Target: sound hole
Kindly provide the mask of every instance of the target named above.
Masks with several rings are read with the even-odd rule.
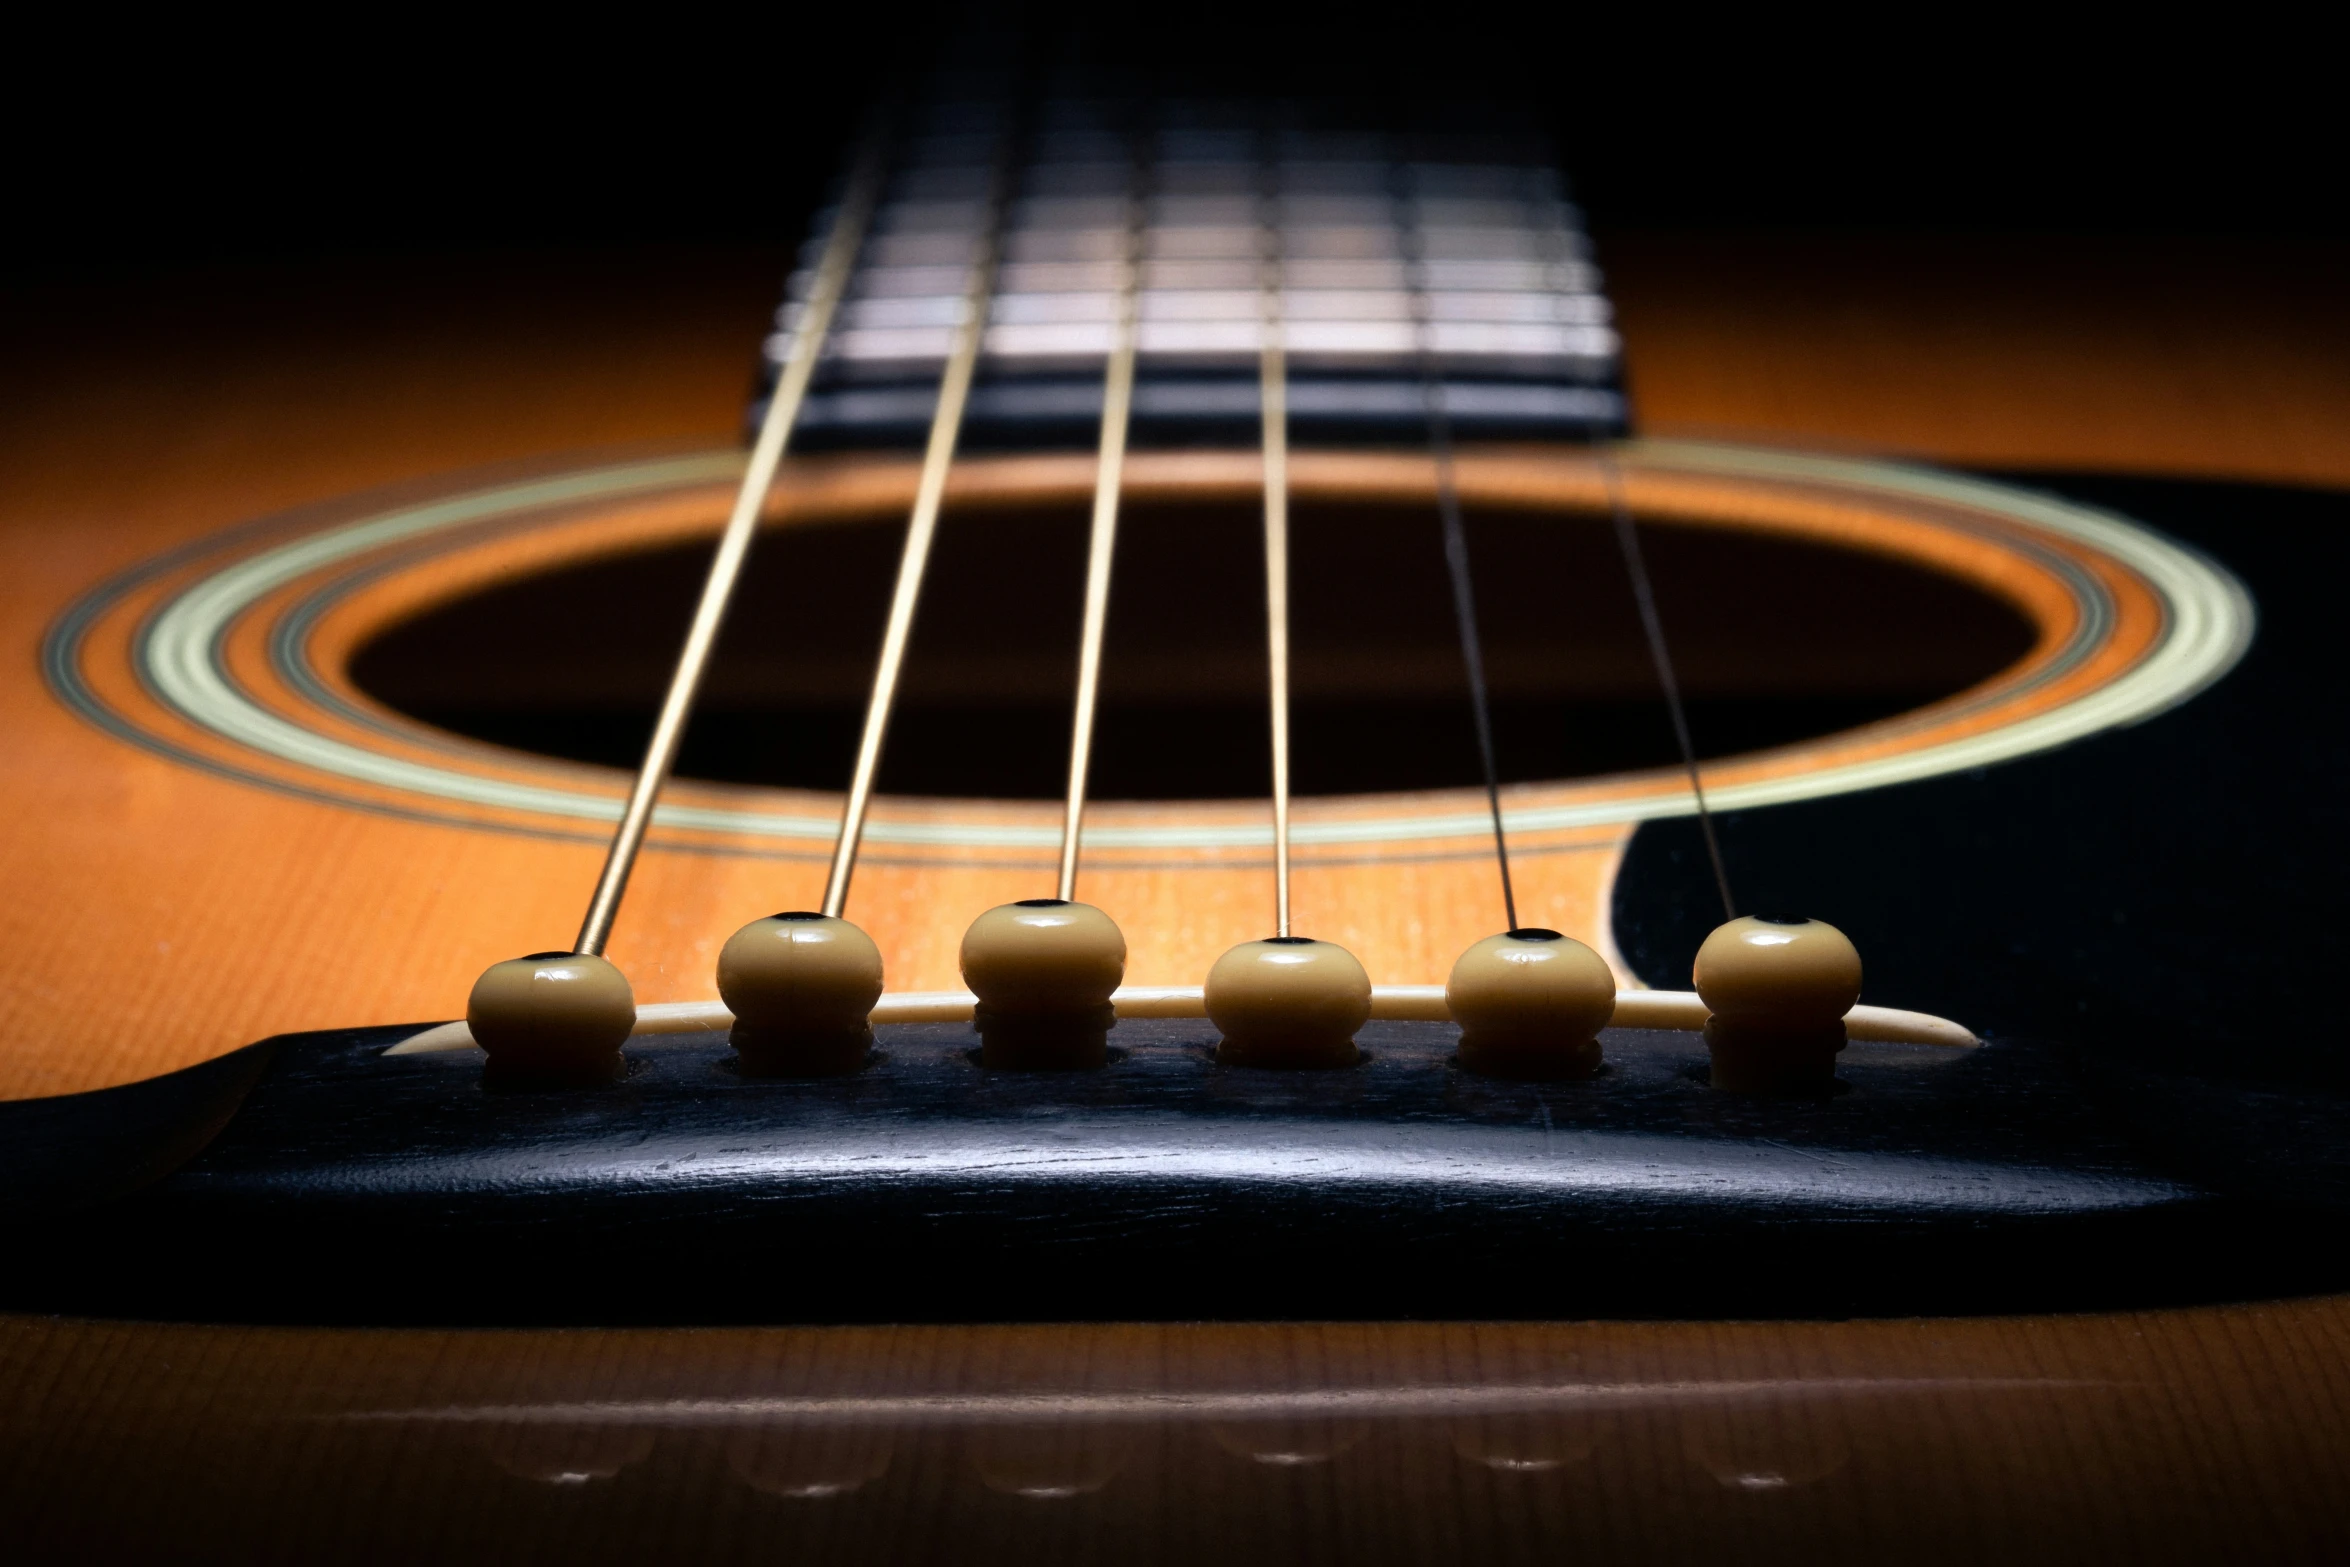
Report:
[[[2035,635],[2022,613],[1968,585],[1883,556],[1715,529],[1651,527],[1644,536],[1700,751],[1710,758],[1792,743],[1903,712],[1967,688],[2024,656]],[[709,556],[701,544],[598,559],[488,588],[388,630],[360,649],[350,671],[360,687],[401,712],[460,734],[561,758],[634,767]],[[1295,770],[1300,793],[1340,794],[1474,785],[1480,778],[1437,524],[1428,508],[1313,504],[1294,516]],[[1074,510],[949,517],[938,544],[880,777],[884,791],[924,795],[1056,799],[1063,789],[1084,550],[1084,515]],[[1097,798],[1174,799],[1260,796],[1268,790],[1261,544],[1253,507],[1133,506],[1121,530],[1094,775]],[[1612,536],[1595,520],[1498,514],[1470,519],[1502,775],[1516,782],[1670,766],[1677,754]],[[682,775],[736,783],[838,789],[847,780],[903,526],[879,521],[786,529],[759,541],[682,754]]]

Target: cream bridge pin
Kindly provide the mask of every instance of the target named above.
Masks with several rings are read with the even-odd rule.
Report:
[[[461,1020],[288,1035],[148,1084],[8,1108],[13,1137],[65,1172],[33,1206],[104,1203],[74,1226],[34,1217],[44,1305],[325,1320],[789,1320],[2048,1309],[2169,1291],[2258,1230],[2268,1210],[2196,1185],[2083,1098],[2058,1045],[1976,1036],[1871,984],[1868,929],[1841,927],[1744,869],[1716,824],[2046,759],[2179,706],[2229,674],[2254,635],[2251,597],[2223,566],[2124,518],[1976,476],[1722,444],[1631,439],[1610,312],[1579,213],[1539,150],[1506,137],[1405,135],[1249,108],[1002,101],[907,112],[859,150],[786,286],[744,452],[639,453],[495,476],[238,532],[117,577],[60,620],[44,653],[53,689],[124,742],[324,805],[601,846],[575,936],[480,972]],[[419,720],[354,673],[410,626],[536,580],[698,552],[716,534],[631,777]],[[1772,691],[1896,580],[1999,629],[2002,653],[1962,669],[1930,627],[1908,631],[1944,684],[1916,702],[1727,749],[1707,738],[1727,690]],[[769,636],[838,719],[839,786],[675,777],[738,638]],[[1083,519],[1064,647],[1021,665],[1013,626],[940,654],[924,638],[974,603],[958,539],[1018,539],[1037,516]],[[958,674],[979,694],[1035,687],[1043,728],[963,731],[962,755],[1025,746],[1051,783],[1017,799],[884,789],[935,682]],[[1625,858],[1640,825],[1695,817],[1708,938],[1668,989],[1633,972],[1623,911],[1655,908]],[[816,539],[886,566],[784,598],[761,564]],[[664,885],[706,877],[701,931],[636,929],[628,889],[655,864]],[[1602,754],[1602,721],[1670,737],[1633,765],[1530,775],[1526,755]],[[1374,764],[1431,786],[1330,789],[1341,710]],[[1177,735],[1182,694],[1215,688],[1247,718],[1211,747]],[[1134,783],[1200,762],[1249,788],[1157,798]],[[862,594],[873,643],[819,634],[828,597]],[[1212,565],[1224,589],[1170,614],[1166,581]],[[1365,695],[1448,711],[1440,746]],[[1674,595],[1709,554],[1726,591],[1695,610]],[[1136,740],[1136,691],[1163,697],[1160,740]],[[774,739],[787,773],[813,754],[796,729]],[[1639,714],[1573,699],[1637,689]]]

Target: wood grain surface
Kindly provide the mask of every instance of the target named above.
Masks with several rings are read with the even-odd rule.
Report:
[[[2324,1300],[2176,1314],[1969,1322],[430,1334],[0,1321],[0,1512],[30,1559],[1031,1559],[1593,1559],[2338,1560],[2350,1546],[2350,1302]],[[55,1093],[143,1077],[282,1027],[454,1010],[469,968],[450,913],[498,898],[507,869],[451,832],[407,846],[428,864],[390,899],[354,873],[353,813],[286,801],[129,752],[64,712],[43,688],[32,650],[59,607],[113,570],[248,518],[476,465],[630,442],[714,443],[730,436],[781,258],[741,254],[386,262],[156,278],[35,291],[9,299],[0,488],[0,760],[0,1096]],[[1646,427],[1979,463],[2350,484],[2350,315],[2338,249],[2145,241],[1617,235],[1606,248]],[[272,956],[232,988],[215,977],[257,949]],[[679,888],[678,918],[719,918]],[[664,899],[658,861],[638,895]]]
[[[206,274],[30,294],[10,302],[10,403],[0,430],[0,634],[28,652],[63,605],[114,570],[252,518],[479,466],[642,442],[724,442],[739,418],[744,358],[770,303],[779,256],[729,254],[390,263]],[[2124,468],[2322,482],[2350,479],[2350,325],[2329,281],[2335,251],[2044,242],[1627,236],[1609,251],[1646,426],[1992,463]],[[2,867],[22,894],[0,909],[0,1097],[65,1092],[134,1080],[282,1030],[451,1016],[484,962],[565,940],[598,859],[593,845],[498,841],[276,797],[132,751],[59,707],[27,655],[0,669]],[[648,1002],[706,996],[708,953],[743,908],[800,902],[791,869],[717,873],[706,858],[651,856],[641,870],[614,949]],[[867,917],[902,929],[899,988],[951,983],[953,921],[929,917],[940,903],[971,909],[1034,891],[1020,871],[976,866],[864,883]],[[1387,943],[1350,918],[1365,891],[1343,877],[1315,896],[1393,983],[1433,980],[1456,923],[1483,925],[1489,892],[1478,874],[1390,868],[1385,892],[1443,909],[1418,935]],[[1238,874],[1170,905],[1147,885],[1125,891],[1137,929],[1180,931],[1189,912],[1213,914],[1169,961],[1213,949],[1255,909],[1256,877]],[[1548,894],[1542,917],[1587,930],[1612,845]]]
[[[1721,431],[1819,449],[1894,452],[1977,466],[2089,470],[2336,486],[2350,483],[2350,312],[2339,285],[2350,268],[2350,244],[2050,236],[1926,235],[1628,234],[1602,247],[1623,324],[1636,407],[1650,433]]]
[[[2082,1318],[1827,1323],[972,1327],[673,1332],[366,1333],[20,1321],[0,1335],[0,1509],[16,1560],[707,1562],[1683,1562],[2338,1562],[2350,1528],[2344,1471],[2350,1328],[2331,1302]]]

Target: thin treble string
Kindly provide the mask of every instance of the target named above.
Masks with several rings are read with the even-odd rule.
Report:
[[[574,951],[600,956],[607,942],[660,793],[671,773],[701,684],[757,528],[757,521],[797,422],[808,389],[876,205],[883,168],[883,136],[877,132],[870,136],[834,221],[786,361],[766,411],[731,512],[717,546],[656,723],[575,942]]]
[[[1062,900],[1073,900],[1099,689],[1100,668],[1136,366],[1139,276],[1147,193],[1146,165],[1138,142],[1133,191],[1130,196],[1116,300],[1113,344],[1105,370],[1103,410],[1098,442],[1097,473],[1088,556],[1079,665],[1057,893]]]
[[[990,177],[977,247],[943,374],[856,759],[821,910],[836,918],[843,910],[867,818],[873,786],[914,617],[992,305],[1000,247],[1000,230],[1012,155],[1013,133],[1006,127]]]
[[[1462,653],[1471,693],[1475,730],[1491,816],[1507,929],[1518,929],[1486,679],[1465,528],[1458,488],[1452,427],[1435,356],[1429,280],[1416,206],[1410,220],[1401,226],[1413,269],[1412,305],[1417,329],[1423,395],[1436,482],[1436,495]]]
[[[1272,793],[1277,937],[1291,934],[1290,866],[1289,573],[1286,371],[1283,338],[1282,263],[1277,166],[1268,162],[1263,173],[1260,275],[1261,337],[1260,368],[1261,435],[1271,735]]]
[[[1690,783],[1702,836],[1708,853],[1726,919],[1737,918],[1729,880],[1702,785],[1700,771],[1684,707],[1634,520],[1624,493],[1620,471],[1612,455],[1603,451],[1598,459],[1620,551],[1625,560],[1648,646],[1667,704],[1676,739]]]

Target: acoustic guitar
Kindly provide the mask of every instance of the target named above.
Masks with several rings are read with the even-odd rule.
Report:
[[[1778,445],[1637,435],[1616,321],[1578,212],[1544,151],[1498,113],[1350,118],[1291,104],[962,90],[899,103],[860,139],[774,313],[744,441],[725,441],[727,333],[703,365],[540,365],[525,323],[467,344],[470,403],[417,410],[380,364],[260,349],[220,428],[328,431],[293,455],[189,445],[152,473],[123,472],[92,417],[73,474],[12,534],[10,769],[6,1088],[5,1516],[36,1556],[982,1559],[1761,1557],[2333,1559],[2343,1542],[2345,1081],[2325,1022],[2342,854],[2324,831],[2344,746],[2325,548],[2334,494],[2137,478],[2011,477]]]

